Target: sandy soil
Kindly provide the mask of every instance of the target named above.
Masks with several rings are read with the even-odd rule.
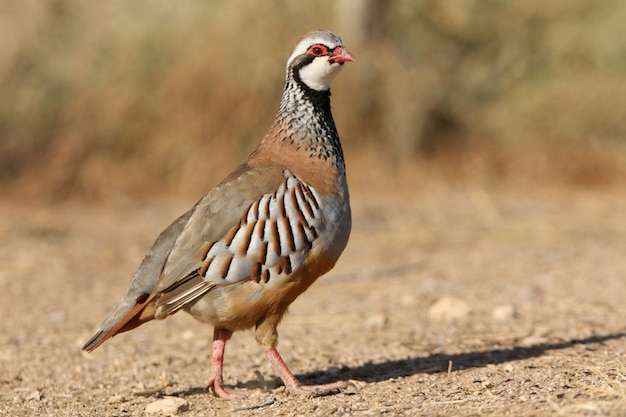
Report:
[[[417,415],[485,416],[490,415],[626,415],[626,191],[618,190],[595,191],[516,189],[420,185],[419,189],[373,194],[353,189],[354,229],[348,248],[336,268],[296,301],[280,327],[280,350],[296,375],[306,384],[351,380],[355,387],[332,397],[300,398],[287,395],[248,331],[235,335],[226,350],[225,382],[247,398],[231,401],[217,399],[203,391],[209,375],[212,330],[182,313],[117,337],[89,355],[79,349],[124,291],[136,265],[160,230],[195,201],[189,199],[97,204],[74,203],[40,206],[0,201],[0,416],[141,416],[148,405],[165,396],[183,397],[189,405],[181,416],[236,415],[240,416]]]

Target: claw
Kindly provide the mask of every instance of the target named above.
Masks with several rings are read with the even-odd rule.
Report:
[[[209,381],[207,386],[207,390],[211,392],[215,396],[224,399],[242,398],[246,395],[238,393],[233,393],[225,390],[223,386],[222,381],[218,381],[218,378],[212,377]]]

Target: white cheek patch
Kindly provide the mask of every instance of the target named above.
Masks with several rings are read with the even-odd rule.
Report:
[[[329,90],[331,82],[338,73],[342,65],[336,64],[330,64],[328,61],[328,56],[316,57],[311,63],[301,68],[299,72],[300,78],[306,85],[312,89],[320,91]]]

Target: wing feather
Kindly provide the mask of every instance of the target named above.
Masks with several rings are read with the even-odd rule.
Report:
[[[157,301],[158,316],[174,313],[186,304],[202,296],[216,287],[251,280],[260,283],[276,282],[288,276],[302,264],[317,235],[315,228],[324,224],[316,192],[286,170],[282,170],[280,179],[273,182],[273,187],[258,187],[256,195],[251,193],[246,199],[235,199],[236,204],[222,204],[217,212],[211,211],[210,202],[204,209],[202,201],[176,244],[164,269],[164,275],[159,290],[162,294]],[[222,233],[210,241],[211,232],[197,233],[199,223],[209,224],[223,212],[230,212],[230,217],[220,217],[230,221],[229,228],[214,228]],[[180,278],[174,278],[175,271],[181,270],[186,265],[186,273]],[[222,192],[228,195],[228,189],[222,188]]]

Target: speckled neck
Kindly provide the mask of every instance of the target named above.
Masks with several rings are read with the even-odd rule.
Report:
[[[308,87],[298,78],[298,68],[293,68],[289,70],[278,114],[275,122],[281,125],[287,130],[283,140],[295,141],[298,149],[305,148],[308,152],[310,157],[325,160],[337,166],[341,172],[345,174],[345,166],[342,148],[331,111],[330,100],[330,90],[318,91]]]

